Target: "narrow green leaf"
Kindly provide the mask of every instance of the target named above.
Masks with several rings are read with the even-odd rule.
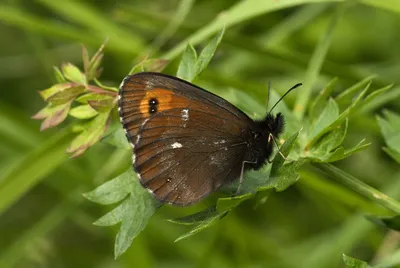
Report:
[[[65,87],[64,87],[58,90],[51,95],[46,98],[46,101],[56,105],[61,104],[63,104],[71,101],[75,99],[76,97],[77,96],[85,91],[85,87],[83,86],[69,85],[71,86]],[[53,89],[54,87],[50,88]]]
[[[400,115],[394,113],[387,110],[384,111],[385,118],[378,116],[377,119],[379,125],[385,141],[389,148],[399,153],[400,153]]]
[[[346,135],[347,132],[348,122],[347,118],[343,124],[335,128],[331,131],[322,136],[310,149],[306,154],[308,157],[320,160],[321,161],[327,161],[331,156],[333,154],[332,151],[341,145]],[[344,154],[344,149],[342,149],[342,153]]]
[[[309,111],[311,122],[312,124],[316,123],[314,122],[322,112],[326,106],[328,101],[328,99],[335,87],[339,79],[335,78],[334,78],[320,91],[318,95],[315,99],[310,106],[310,111]]]
[[[64,121],[68,114],[70,108],[71,102],[70,102],[59,105],[55,105],[49,104],[44,108],[41,110],[36,114],[32,116],[32,119],[44,119],[44,121],[42,122],[40,130],[42,131],[49,128],[54,127],[58,125]]]
[[[331,44],[333,33],[338,21],[341,16],[343,12],[343,8],[339,7],[332,18],[330,23],[324,35],[320,39],[316,49],[315,49],[308,65],[306,75],[302,92],[297,99],[294,110],[295,114],[297,118],[302,119],[304,115],[307,108],[307,105],[311,96],[313,87],[318,77],[327,53],[329,48]]]
[[[352,257],[348,256],[344,254],[343,255],[343,260],[346,266],[346,267],[351,268],[366,268],[370,267],[367,263],[358,259],[356,259]]]
[[[177,77],[181,78],[189,82],[191,82],[196,76],[196,69],[197,55],[196,51],[192,45],[188,44],[186,49],[183,54],[178,69],[177,73]]]
[[[74,65],[71,63],[66,63],[61,66],[61,69],[65,78],[72,82],[74,82],[82,84],[86,84],[87,82],[85,75]]]
[[[82,59],[84,70],[86,77],[89,77],[87,76],[90,62],[89,54],[87,49],[85,45],[82,44]],[[89,78],[88,80],[90,80]]]
[[[136,236],[144,229],[148,222],[150,218],[154,213],[156,209],[159,205],[154,199],[150,193],[146,190],[137,182],[133,192],[129,195],[126,207],[124,205],[125,211],[120,214],[124,214],[122,215],[122,223],[119,231],[116,237],[114,252],[115,258],[117,258],[122,254],[129,248],[133,241]],[[133,172],[131,169],[131,175]]]
[[[308,143],[305,148],[308,149],[324,134],[331,130],[337,126],[343,123],[350,114],[359,106],[367,92],[370,86],[369,82],[366,86],[348,108],[339,115],[336,120],[327,125],[324,125],[324,128],[316,133],[317,131],[313,130],[314,134],[315,134],[312,138]],[[319,126],[318,129],[322,129]]]
[[[105,41],[96,52],[92,58],[91,58],[87,64],[87,66],[85,69],[85,74],[88,81],[90,81],[96,78],[97,77],[99,68],[104,55],[103,54],[104,49],[107,41]]]
[[[88,101],[91,100],[95,101],[98,100],[106,100],[111,99],[114,97],[109,91],[105,91],[101,93],[89,93],[82,95],[77,98],[76,97],[76,101],[81,103],[84,104],[88,104]]]
[[[67,150],[68,153],[73,153],[72,157],[76,157],[82,154],[91,146],[101,139],[102,136],[105,131],[107,122],[109,117],[109,112],[105,112],[103,113],[99,113],[96,117],[85,124],[83,130],[71,143],[71,144]]]
[[[351,103],[353,98],[355,94],[363,88],[367,87],[368,84],[370,84],[375,76],[369,76],[341,92],[335,99],[338,103],[345,105],[349,105],[349,103]]]
[[[397,151],[393,149],[386,147],[381,148],[392,158],[400,164],[400,152]]]
[[[99,112],[105,112],[110,110],[115,106],[117,102],[117,98],[104,98],[106,99],[98,100],[88,100],[88,104],[95,110]]]
[[[209,43],[202,51],[199,56],[197,60],[196,65],[195,77],[199,75],[208,65],[214,55],[216,50],[218,46],[221,41],[224,34],[225,28],[223,28],[218,34],[218,35],[213,38]]]
[[[383,1],[375,0],[361,0],[360,2],[366,5],[373,6],[371,7],[378,8],[389,11],[390,12],[394,12],[398,14],[400,14],[400,7],[398,4],[397,0],[387,0]]]
[[[44,142],[36,145],[34,149],[24,154],[23,157],[9,163],[6,167],[0,174],[0,214],[6,210],[15,202],[53,171],[63,163],[68,160],[68,156],[65,152],[66,147],[71,140],[71,134],[68,130],[64,130],[57,133]]]
[[[365,218],[366,218],[372,222],[379,225],[396,231],[400,231],[400,215],[390,216],[380,216],[370,215],[366,215]]]
[[[150,59],[146,61],[145,61],[142,66],[144,71],[153,72],[162,72],[167,65],[169,61],[164,59]]]
[[[252,193],[248,193],[242,195],[231,197],[219,198],[217,201],[216,208],[217,212],[222,213],[223,213],[232,209],[236,207],[244,201],[249,199],[253,197],[255,195]]]
[[[130,207],[130,199],[126,198],[123,202],[111,211],[106,214],[94,222],[93,224],[99,226],[110,226],[115,225],[122,221],[123,218],[126,213],[131,213],[131,211],[129,211]]]
[[[130,144],[127,139],[125,132],[121,125],[119,123],[119,126],[113,131],[102,139],[102,142],[105,142],[115,146],[116,147],[123,149],[130,149],[132,148]]]
[[[276,185],[273,187],[275,188],[277,192],[286,190],[286,189],[292,185],[297,182],[300,177],[299,172],[300,168],[307,162],[307,160],[303,158],[301,158],[296,161],[293,161],[286,164],[282,166],[279,170],[279,180],[278,178]]]
[[[343,0],[304,0],[282,1],[246,0],[248,1],[241,1],[237,2],[218,16],[212,21],[188,37],[165,54],[163,58],[171,60],[177,57],[185,48],[188,42],[189,42],[195,45],[215,34],[225,27],[228,28],[243,22],[262,15],[270,13],[275,11],[310,3],[337,2],[343,2]]]
[[[325,134],[328,129],[326,128],[329,126],[338,119],[339,115],[339,109],[337,104],[333,99],[329,99],[329,100],[325,108],[320,115],[316,121],[312,126],[309,134],[309,138],[308,147],[315,142],[320,137],[324,134]]]
[[[301,158],[294,161],[288,160],[284,166],[285,161],[281,155],[277,153],[273,161],[271,169],[270,176],[265,185],[261,186],[259,190],[266,190],[274,187],[278,191],[282,191],[297,181],[299,177],[298,170],[307,160]],[[299,132],[297,132],[289,138],[281,147],[280,150],[283,155],[288,156],[296,143],[298,138]]]
[[[215,206],[213,206],[206,209],[191,215],[185,216],[180,218],[170,219],[167,221],[174,223],[184,225],[194,225],[202,223],[202,222],[210,220],[210,218],[213,218],[217,216],[221,213],[217,211]]]
[[[70,110],[69,113],[72,116],[79,119],[88,119],[93,117],[97,115],[98,113],[97,111],[93,109],[90,105],[81,105],[76,107],[75,107]]]
[[[187,233],[182,235],[177,238],[174,242],[177,242],[181,240],[185,239],[194,235],[202,231],[207,228],[212,226],[217,223],[217,221],[221,219],[227,215],[229,211],[225,211],[227,212],[217,214],[216,216],[209,218],[205,221],[202,222]]]
[[[289,154],[295,145],[299,135],[300,131],[299,131],[295,133],[287,140],[286,140],[279,150],[287,158]],[[277,153],[276,153],[275,157],[273,160],[271,170],[271,176],[276,176],[279,174],[279,170],[283,165],[285,161],[281,154]]]
[[[392,83],[391,85],[386,86],[379,89],[375,90],[367,96],[360,106],[360,112],[365,112],[369,109],[371,109],[368,107],[374,107],[374,105],[373,101],[379,96],[383,94],[393,87]]]
[[[58,84],[62,84],[68,81],[66,79],[64,76],[61,71],[57,66],[53,66],[54,75],[56,80]]]
[[[83,194],[86,198],[93,202],[105,205],[112,204],[120,201],[126,197],[130,193],[134,191],[134,186],[136,186],[137,177],[130,171],[123,173],[117,177],[101,185],[92,191],[87,193]]]

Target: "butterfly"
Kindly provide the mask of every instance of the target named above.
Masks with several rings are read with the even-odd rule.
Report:
[[[284,116],[280,113],[272,116],[271,111],[279,101],[274,106],[266,115],[264,119],[257,121],[250,118],[246,114],[224,99],[197,86],[178,78],[160,73],[143,72],[128,76],[122,81],[119,90],[118,108],[121,122],[126,133],[127,138],[133,148],[133,166],[142,186],[149,190],[158,201],[175,205],[186,206],[197,202],[204,198],[224,185],[239,179],[241,184],[244,172],[251,169],[258,170],[270,160],[275,141],[284,130]],[[293,89],[302,84],[297,84],[288,91],[280,100]]]

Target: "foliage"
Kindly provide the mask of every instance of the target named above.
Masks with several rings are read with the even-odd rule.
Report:
[[[22,5],[19,0],[0,3],[0,30],[6,41],[0,45],[0,75],[3,88],[0,109],[0,170],[0,204],[1,218],[0,267],[46,266],[119,267],[190,266],[213,267],[252,266],[291,267],[394,267],[400,263],[397,241],[399,206],[399,127],[398,48],[399,9],[394,1],[363,0],[356,2],[329,0],[266,1],[256,0],[240,1],[234,4],[229,1],[137,1],[134,6],[128,1],[91,3],[87,2],[43,0]],[[287,160],[276,154],[273,164],[246,175],[239,196],[216,194],[200,204],[187,208],[160,207],[140,185],[131,168],[131,150],[116,116],[117,86],[125,75],[146,70],[161,71],[167,72],[191,81],[225,98],[254,118],[264,115],[268,80],[274,85],[268,102],[273,104],[292,84],[301,81],[305,85],[286,97],[273,112],[282,112],[286,120],[286,131],[278,143]],[[93,205],[81,198],[83,192],[87,198],[104,206]],[[222,189],[228,193],[237,190],[238,184]],[[42,120],[41,126],[27,118],[36,112],[33,118]],[[110,249],[115,239],[114,256]],[[49,77],[56,78],[52,87]],[[48,88],[36,94],[35,89]]]

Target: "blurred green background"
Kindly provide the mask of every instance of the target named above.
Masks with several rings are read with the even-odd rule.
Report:
[[[108,37],[101,80],[104,84],[117,86],[139,57],[151,51],[155,56],[172,60],[165,72],[174,74],[183,48],[189,40],[195,45],[205,44],[220,28],[222,19],[228,19],[225,35],[208,69],[196,80],[197,84],[223,92],[232,88],[246,92],[261,104],[265,102],[268,80],[281,93],[297,82],[303,82],[311,55],[326,31],[332,17],[345,1],[265,0],[234,1],[222,0],[207,1],[203,0],[111,1],[2,0],[0,4],[0,229],[0,267],[342,267],[342,253],[372,262],[383,258],[395,249],[399,240],[398,235],[375,226],[363,218],[363,213],[374,211],[374,204],[310,168],[305,168],[298,183],[283,192],[272,194],[266,203],[255,210],[253,199],[245,202],[216,225],[189,239],[174,243],[175,238],[190,229],[164,221],[207,207],[207,201],[192,208],[163,208],[154,215],[146,229],[138,236],[129,250],[118,260],[113,259],[113,244],[118,228],[102,228],[91,224],[112,208],[94,204],[84,199],[81,194],[117,175],[131,163],[130,153],[103,143],[97,144],[80,157],[72,159],[64,152],[72,138],[67,129],[69,119],[57,128],[40,132],[40,123],[29,118],[45,105],[37,92],[54,84],[53,67],[69,61],[81,67],[81,44],[85,44],[92,54]],[[363,138],[372,143],[368,149],[336,164],[340,168],[396,198],[400,198],[400,167],[382,151],[383,141],[375,116],[385,109],[400,112],[400,90],[396,85],[400,80],[400,1],[365,0],[349,2],[334,29],[332,43],[313,89],[315,95],[334,77],[340,78],[334,94],[372,74],[377,74],[371,87],[378,88],[394,82],[395,86],[381,101],[381,105],[351,118],[346,144],[354,144]],[[299,89],[284,100],[292,108],[297,97],[303,92]]]

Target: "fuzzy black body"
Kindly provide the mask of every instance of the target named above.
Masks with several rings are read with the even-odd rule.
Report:
[[[262,121],[254,121],[244,113],[226,100],[199,87],[178,78],[158,73],[138,73],[125,78],[120,86],[118,108],[120,117],[128,140],[133,147],[134,157],[133,167],[138,176],[142,186],[149,190],[159,201],[175,205],[186,206],[199,201],[223,185],[243,177],[243,170],[253,169],[257,170],[267,163],[272,153],[274,145],[272,138],[276,139],[283,130],[284,120],[282,114],[273,115],[268,113]]]
[[[260,121],[256,121],[251,125],[247,131],[247,136],[246,140],[248,144],[248,151],[245,162],[246,160],[245,170],[251,169],[258,170],[269,161],[272,154],[274,145],[272,138],[277,139],[284,129],[284,119],[283,114],[279,113],[275,116],[269,113],[264,119]]]

